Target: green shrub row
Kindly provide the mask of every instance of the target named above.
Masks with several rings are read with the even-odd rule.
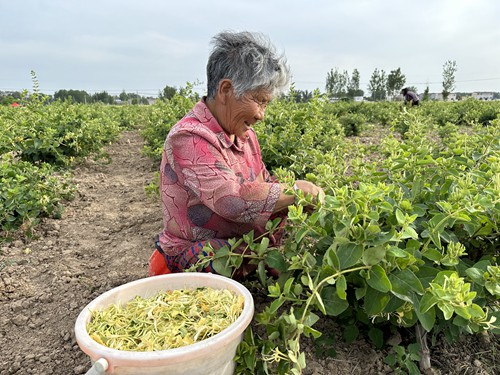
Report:
[[[96,104],[92,105],[74,104],[68,101],[46,104],[43,97],[35,95],[31,100],[25,100],[21,107],[0,107],[0,161],[1,165],[0,184],[0,230],[3,239],[20,227],[26,232],[42,216],[59,216],[62,209],[62,201],[71,197],[68,168],[85,157],[101,153],[103,145],[116,140],[119,133],[125,128],[131,127],[142,121],[135,107],[113,107]]]

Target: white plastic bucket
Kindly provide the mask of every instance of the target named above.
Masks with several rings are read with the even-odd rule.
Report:
[[[93,363],[103,358],[107,361],[108,367],[106,373],[134,375],[158,375],[162,374],[175,375],[187,374],[192,375],[229,375],[234,373],[235,364],[234,359],[237,347],[243,338],[243,334],[253,318],[254,310],[254,304],[252,296],[246,287],[231,279],[223,276],[207,273],[177,273],[151,277],[134,281],[115,288],[101,295],[88,304],[78,316],[75,326],[75,333],[77,342],[82,351],[88,355]],[[103,309],[114,303],[124,303],[138,296],[145,298],[150,297],[161,291],[180,289],[191,289],[199,287],[209,287],[215,289],[226,289],[244,297],[244,308],[237,320],[223,331],[205,340],[186,346],[168,350],[147,352],[136,352],[116,350],[97,343],[88,334],[86,327],[91,317],[91,311]]]

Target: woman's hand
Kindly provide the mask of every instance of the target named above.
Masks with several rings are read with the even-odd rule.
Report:
[[[313,206],[319,199],[319,202],[324,203],[325,194],[322,188],[317,186],[310,182],[303,180],[296,180],[293,190],[300,190],[303,192],[304,196],[309,195],[313,195],[314,199],[313,202]],[[285,194],[285,191],[290,188],[284,185],[280,185],[282,190],[279,198],[273,211],[275,213],[280,211],[295,203],[295,196],[291,195]]]
[[[322,188],[317,186],[314,184],[308,181],[302,180],[296,180],[294,187],[294,189],[298,189],[302,191],[306,197],[306,195],[311,195],[315,198],[314,202],[317,202],[319,199],[319,202],[324,203],[324,200],[325,194]]]

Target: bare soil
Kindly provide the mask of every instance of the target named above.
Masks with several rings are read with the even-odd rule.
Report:
[[[74,181],[78,188],[77,198],[68,203],[61,219],[44,219],[30,239],[20,236],[11,243],[0,245],[0,375],[14,374],[59,375],[84,374],[90,366],[90,359],[79,349],[74,336],[74,324],[79,313],[89,302],[104,292],[117,286],[147,276],[147,263],[153,248],[153,238],[162,228],[162,217],[159,202],[146,196],[144,187],[153,180],[157,167],[141,154],[143,142],[136,130],[124,133],[118,142],[107,147],[111,162],[88,160],[74,169]],[[359,340],[352,344],[342,343],[340,331],[332,322],[322,321],[318,330],[327,333],[336,333],[335,349],[337,353],[335,358],[317,358],[312,340],[305,340],[303,346],[307,356],[306,375],[353,374],[392,374],[391,369],[382,362],[389,349],[379,351],[366,341]],[[498,338],[491,335],[487,337],[466,336],[460,343],[452,345],[440,340],[431,350],[431,361],[438,374],[499,374],[500,370],[498,354],[500,347]]]

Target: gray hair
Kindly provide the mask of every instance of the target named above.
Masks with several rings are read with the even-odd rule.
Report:
[[[290,71],[284,54],[277,54],[274,46],[266,36],[260,33],[244,32],[231,32],[225,31],[214,36],[212,40],[213,47],[207,63],[207,95],[211,100],[215,97],[220,81],[224,79],[231,79],[235,95],[238,99],[246,92],[262,90],[266,90],[274,97],[285,91],[289,85],[290,77]]]

